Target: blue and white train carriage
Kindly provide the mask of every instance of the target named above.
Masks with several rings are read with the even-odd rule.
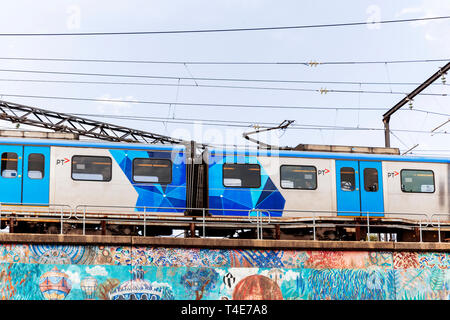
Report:
[[[288,151],[208,150],[205,156],[209,163],[208,180],[208,199],[212,214],[231,215],[248,215],[251,210],[273,217],[351,217],[362,216],[379,217],[416,220],[439,217],[440,221],[450,220],[449,212],[450,192],[450,158],[431,158],[393,155]]]
[[[418,221],[436,216],[441,221],[450,221],[450,158],[418,157],[378,154],[253,150],[231,150],[207,149],[197,156],[201,161],[191,161],[191,147],[180,145],[163,146],[126,143],[114,143],[65,140],[26,139],[1,138],[0,143],[1,166],[0,183],[0,202],[2,206],[28,206],[43,207],[58,204],[75,209],[80,206],[104,213],[127,212],[124,208],[132,208],[132,212],[143,210],[163,215],[183,215],[195,212],[185,208],[207,208],[206,212],[211,216],[247,218],[258,210],[264,215],[278,219],[291,218],[347,218],[351,220],[359,216]]]
[[[0,187],[0,204],[5,205],[67,205],[73,208],[82,205],[99,208],[129,207],[139,210],[160,211],[172,213],[183,213],[186,206],[186,171],[184,146],[163,146],[135,144],[27,139],[0,139],[1,164]]]

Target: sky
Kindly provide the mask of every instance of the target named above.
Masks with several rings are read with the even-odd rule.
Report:
[[[216,33],[141,35],[43,37],[0,37],[1,57],[173,61],[181,61],[187,64],[150,64],[0,60],[0,70],[16,69],[67,72],[167,76],[175,79],[127,78],[23,73],[0,71],[0,98],[13,102],[66,113],[88,114],[90,118],[169,136],[218,145],[254,145],[241,135],[267,123],[276,124],[293,119],[296,127],[259,135],[260,140],[283,146],[295,146],[299,144],[321,144],[367,146],[384,146],[382,115],[418,85],[395,85],[400,81],[421,84],[447,62],[324,65],[310,66],[298,64],[244,65],[200,65],[187,63],[195,61],[222,62],[278,62],[381,61],[439,59],[450,59],[450,19],[445,20],[324,28]],[[349,1],[239,0],[83,1],[16,1],[0,1],[0,33],[54,33],[187,30],[307,25],[407,19],[450,15],[449,0]],[[432,134],[432,130],[450,119],[449,96],[418,95],[411,106],[407,105],[391,117],[391,145],[404,152],[415,146],[411,154],[430,155],[450,155],[450,121]],[[357,82],[352,85],[325,83],[310,84],[208,81],[195,78],[274,79],[281,80],[344,81]],[[113,100],[170,102],[172,105],[84,101],[13,97],[9,95],[55,96]],[[24,82],[11,80],[48,80],[139,82],[147,85]],[[450,93],[449,87],[439,79],[423,93]],[[117,118],[123,116],[167,118],[169,122],[141,121]],[[242,127],[210,125],[211,120],[225,120],[229,124],[245,122]],[[288,106],[307,107],[313,109],[287,109],[263,108],[259,106]],[[234,104],[257,106],[250,108],[223,107],[216,104]],[[352,91],[322,93],[303,89]],[[196,123],[180,124],[178,119],[196,119]],[[0,121],[0,129],[16,127],[12,124]],[[253,87],[249,88],[203,87],[206,85]],[[197,103],[203,106],[176,105],[177,103]],[[363,82],[383,82],[383,85],[368,85]],[[302,90],[275,90],[266,88],[297,89]],[[343,126],[358,130],[342,130]],[[366,91],[375,91],[388,93],[370,93]],[[363,110],[373,108],[384,110]]]

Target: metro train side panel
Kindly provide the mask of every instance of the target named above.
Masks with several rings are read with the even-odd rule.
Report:
[[[418,159],[410,157],[348,154],[319,154],[287,152],[277,153],[216,150],[210,150],[208,154],[209,166],[209,207],[214,209],[211,214],[226,214],[227,209],[243,209],[237,213],[244,216],[254,209],[264,209],[269,211],[272,216],[294,217],[311,216],[312,212],[321,216],[369,216],[373,217],[382,216],[396,218],[411,218],[406,213],[423,214],[439,214],[444,215],[449,213],[449,196],[450,172],[448,159]],[[224,178],[224,164],[259,164],[261,168],[261,183],[270,182],[270,188],[241,188],[237,186],[226,186]],[[315,188],[298,190],[284,186],[279,169],[284,165],[296,165],[314,169],[317,181]],[[401,176],[402,170],[416,170],[419,175],[433,174],[435,181],[429,185],[422,185],[422,191],[415,194],[402,189]],[[271,197],[283,200],[260,202],[263,190],[265,199]]]
[[[51,203],[61,203],[68,204],[74,207],[78,205],[120,207],[135,207],[139,211],[183,212],[186,205],[186,170],[183,151],[158,150],[156,149],[142,150],[87,148],[52,147],[53,168],[54,172],[51,187]],[[111,158],[112,172],[110,181],[79,181],[72,179],[73,157],[77,155],[88,156],[95,156]],[[170,183],[159,183],[155,181],[136,182],[133,175],[133,163],[134,159],[156,159],[167,160],[171,168],[172,177]]]
[[[258,210],[272,217],[289,217],[334,216],[351,217],[363,215],[417,219],[420,214],[434,214],[447,215],[450,211],[450,160],[443,158],[419,158],[395,156],[355,154],[341,154],[285,151],[281,152],[239,150],[227,151],[211,149],[204,152],[207,168],[207,196],[210,215],[232,215],[246,217]],[[140,208],[136,209],[183,214],[187,201],[186,147],[122,144],[10,139],[0,142],[0,154],[2,159],[0,179],[0,203],[39,205],[57,204],[75,207],[79,205]],[[90,157],[101,166],[103,160],[110,164],[108,179],[87,181],[78,179],[74,174],[74,168],[84,168],[83,163],[76,163],[79,156]],[[170,169],[170,179],[163,181],[161,177],[136,176],[135,168],[150,166]],[[412,175],[422,181],[416,190],[409,185],[413,179]],[[239,176],[241,171],[253,179],[247,186],[244,177]]]

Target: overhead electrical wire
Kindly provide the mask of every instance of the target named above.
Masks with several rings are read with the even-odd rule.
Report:
[[[0,37],[31,37],[35,36],[39,37],[46,36],[106,36],[129,35],[153,35],[176,34],[186,34],[213,33],[236,32],[259,31],[307,29],[322,28],[339,27],[360,26],[401,23],[423,21],[433,21],[449,19],[450,16],[437,16],[433,17],[415,18],[406,19],[384,20],[368,22],[369,21],[357,22],[336,23],[303,25],[281,26],[257,27],[227,28],[201,29],[169,30],[141,31],[126,31],[104,32],[82,32],[60,33],[8,33],[4,32],[0,33]]]
[[[89,76],[114,77],[141,78],[181,80],[193,80],[193,77],[181,77],[165,76],[143,75],[110,74],[98,73],[65,72],[55,71],[33,70],[9,69],[0,69],[0,72],[34,73],[39,74],[51,74],[66,75]],[[404,92],[382,91],[356,90],[345,90],[322,88],[318,89],[302,88],[295,88],[296,91],[317,92],[322,94],[331,93],[354,93],[358,94],[362,93],[377,94],[387,94],[406,95],[410,93]],[[268,82],[287,82],[294,83],[298,81],[294,80],[259,80],[233,79],[235,80],[228,79],[195,77],[196,81],[204,80],[208,81],[245,81]],[[447,93],[421,93],[421,95],[438,96],[447,96]],[[246,87],[245,89],[257,89],[257,87]],[[196,87],[203,86],[196,82],[196,86]],[[228,86],[230,88],[236,88],[236,86]],[[219,86],[223,88],[228,87],[226,86]]]
[[[255,104],[251,105],[247,104],[235,104],[213,103],[195,103],[174,101],[170,102],[166,101],[152,101],[134,100],[114,99],[92,98],[73,97],[53,96],[23,95],[9,94],[0,92],[0,100],[4,97],[29,98],[45,99],[66,100],[113,103],[134,103],[139,104],[162,105],[175,105],[178,107],[186,106],[207,107],[243,108],[252,108],[275,109],[286,109],[319,110],[326,110],[331,111],[336,110],[345,111],[343,110],[356,111],[354,110],[362,111],[380,111],[385,112],[387,108],[376,108],[370,107],[366,108],[354,107],[342,107],[300,106],[272,105],[263,105]],[[415,109],[399,109],[403,111],[413,111],[426,113],[445,116],[450,116],[449,114],[435,112],[431,111]]]
[[[178,80],[192,80],[192,77],[174,76],[147,75],[125,74],[96,73],[78,72],[59,71],[37,70],[10,69],[0,69],[0,72],[28,73],[37,74],[67,75],[84,76],[114,77],[125,78],[138,78],[155,79]],[[364,84],[387,84],[410,85],[416,85],[416,83],[410,83],[394,82],[390,83],[386,82],[368,82],[350,81],[306,80],[294,80],[272,79],[257,79],[235,78],[200,77],[195,77],[195,80],[200,81],[213,81],[236,82],[254,82],[277,83],[305,83],[328,84],[353,84],[357,85]]]
[[[277,90],[282,90],[293,91],[298,90],[294,87],[272,87],[250,86],[226,85],[191,84],[173,83],[160,83],[138,82],[129,82],[107,81],[88,81],[66,80],[57,80],[35,79],[24,79],[4,78],[0,78],[0,82],[20,82],[43,83],[77,84],[87,84],[110,85],[123,85],[146,86],[193,87],[218,88],[243,89]],[[389,85],[412,86],[420,85],[420,83],[402,82],[367,82],[345,81],[329,81],[325,80],[321,81],[317,80],[296,80],[295,83],[308,84],[327,84],[350,85]],[[434,86],[450,86],[450,84],[437,83],[433,83]]]
[[[103,114],[71,113],[72,115],[105,118],[140,121],[151,122],[176,123],[179,124],[197,124],[215,126],[238,127],[246,128],[257,125],[261,128],[269,128],[278,125],[278,123],[258,122],[254,122],[235,120],[204,119],[182,118],[168,118],[156,117],[134,116],[111,115]],[[292,124],[285,129],[310,130],[348,130],[352,131],[354,130],[358,131],[360,130],[364,131],[371,130],[380,131],[385,129],[381,128],[356,127],[340,126],[314,125],[298,124]],[[405,129],[394,129],[391,131],[414,133],[430,133],[430,131]],[[439,134],[450,134],[450,132],[439,132]]]
[[[388,64],[411,63],[447,62],[450,61],[450,59],[421,59],[399,60],[371,61],[322,61],[324,62],[316,61],[276,61],[272,62],[268,61],[168,61],[146,60],[135,60],[113,59],[86,59],[64,58],[42,58],[20,57],[0,57],[0,60],[34,61],[63,62],[73,62],[96,63],[120,63],[143,64],[159,64],[202,65],[306,65],[310,66],[323,65],[343,65],[366,64]]]

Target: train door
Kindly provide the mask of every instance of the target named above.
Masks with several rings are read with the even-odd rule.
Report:
[[[358,161],[336,160],[336,183],[337,207],[338,215],[349,216],[360,216],[361,206],[360,208],[359,175],[359,170]]]
[[[1,161],[0,180],[0,203],[21,204],[22,188],[22,178],[23,148],[22,146],[8,145],[2,145],[0,148]]]
[[[361,189],[360,187],[361,201],[361,209],[362,215],[366,216],[368,211],[370,216],[383,216],[384,210],[383,188],[382,179],[382,169],[381,162],[377,161],[359,161],[360,177],[360,181]]]
[[[381,172],[381,162],[377,161],[336,160],[336,180],[337,184],[336,188],[337,202],[337,207],[338,215],[343,216],[365,216],[368,211],[370,216],[383,216],[384,209],[383,196],[383,190]]]
[[[23,176],[22,199],[22,204],[49,204],[49,177],[50,151],[50,147],[45,147],[25,146],[23,155]]]
[[[20,146],[10,145],[2,145],[0,148],[1,164],[0,177],[0,203],[9,204],[48,204],[49,200],[49,162],[50,152],[49,147]]]

